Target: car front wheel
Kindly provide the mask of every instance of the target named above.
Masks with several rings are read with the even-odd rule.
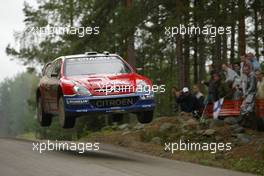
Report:
[[[76,118],[73,116],[72,116],[66,112],[65,113],[65,108],[64,101],[63,97],[60,97],[59,99],[59,103],[58,107],[59,111],[59,119],[60,125],[64,128],[73,128],[75,124]]]
[[[150,123],[153,119],[153,111],[143,111],[145,112],[140,112],[137,114],[137,118],[140,123]]]

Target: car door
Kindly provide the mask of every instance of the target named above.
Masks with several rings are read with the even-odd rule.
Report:
[[[50,110],[49,103],[50,99],[49,86],[48,87],[49,80],[51,76],[52,69],[52,65],[53,64],[49,63],[45,66],[43,73],[43,77],[41,78],[39,88],[40,86],[41,95],[42,99],[45,112],[49,112]]]
[[[58,96],[58,91],[60,76],[61,76],[60,73],[62,60],[61,59],[57,59],[51,64],[53,65],[52,70],[49,81],[48,85],[49,87],[49,95],[50,99],[49,104],[50,110],[52,113],[56,113],[58,109],[58,104],[57,100]]]

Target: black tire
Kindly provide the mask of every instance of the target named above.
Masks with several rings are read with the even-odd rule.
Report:
[[[65,112],[65,108],[64,101],[63,97],[61,97],[60,96],[58,105],[59,113],[59,120],[61,127],[66,129],[67,128],[73,128],[75,125],[76,117],[69,114]]]
[[[137,114],[137,118],[140,123],[150,123],[153,119],[153,111],[143,111],[145,112],[140,112]]]
[[[42,127],[47,127],[51,125],[52,121],[52,115],[44,112],[42,100],[40,96],[39,96],[37,100],[37,118],[39,122]]]

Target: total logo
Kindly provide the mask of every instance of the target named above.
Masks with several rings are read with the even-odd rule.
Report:
[[[131,85],[130,82],[126,81],[122,81],[114,80],[112,81],[111,79],[110,81],[106,81],[98,83],[96,84],[100,87],[106,87],[110,86],[123,85]]]
[[[120,81],[115,80],[108,82],[108,84],[115,85],[129,85],[131,84],[127,81]]]

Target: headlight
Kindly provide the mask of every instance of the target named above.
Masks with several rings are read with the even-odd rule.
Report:
[[[151,92],[150,87],[144,80],[136,80],[137,90],[137,92],[142,93],[150,93]]]
[[[90,97],[91,94],[88,89],[81,85],[75,85],[73,88],[74,92],[78,94],[79,95],[89,95]]]

